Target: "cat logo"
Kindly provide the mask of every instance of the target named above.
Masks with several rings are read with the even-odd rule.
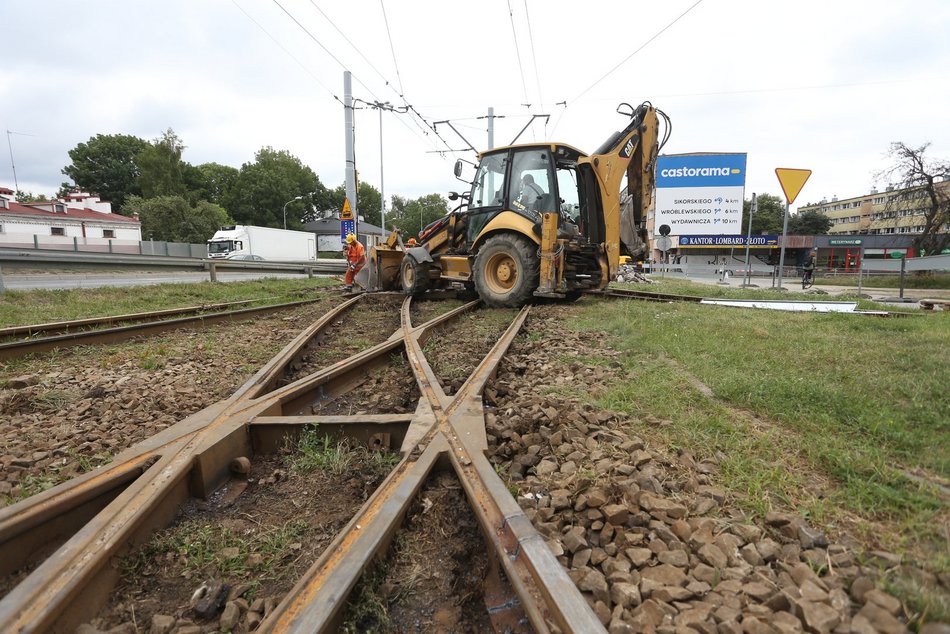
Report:
[[[620,153],[620,157],[624,159],[628,159],[634,151],[637,145],[639,140],[638,135],[633,135],[628,141],[623,148]]]

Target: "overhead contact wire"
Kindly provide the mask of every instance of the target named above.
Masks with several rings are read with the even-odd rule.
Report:
[[[341,99],[308,68],[295,56],[276,38],[269,32],[255,19],[236,2],[236,0],[231,0],[234,5],[253,23],[269,38],[286,54],[293,60],[338,102],[343,103]]]
[[[557,122],[552,131],[552,135],[555,132],[569,104],[579,100],[601,82],[630,60],[634,56],[642,50],[689,13],[697,6],[703,2],[703,0],[698,0],[669,23],[652,36],[629,55],[611,69],[592,84],[568,102],[564,102],[564,109],[559,117]]]

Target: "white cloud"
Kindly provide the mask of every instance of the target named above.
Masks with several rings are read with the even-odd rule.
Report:
[[[590,152],[624,122],[613,112],[618,102],[650,100],[673,118],[673,135],[666,152],[730,151],[749,152],[747,192],[780,194],[774,167],[811,168],[814,172],[798,202],[857,195],[872,185],[872,174],[884,166],[889,142],[931,143],[934,156],[950,156],[950,131],[942,124],[949,91],[950,51],[945,36],[950,6],[937,0],[770,3],[751,0],[704,0],[605,79],[597,80],[694,4],[694,0],[663,3],[528,1],[530,33],[524,3],[512,2],[514,32],[506,1],[469,5],[442,2],[386,3],[398,74],[379,3],[366,0],[341,5],[315,1],[333,21],[332,26],[308,0],[279,0],[329,54],[273,3],[236,0],[126,2],[119,0],[6,2],[0,13],[5,32],[5,62],[0,68],[0,127],[37,136],[13,136],[19,180],[50,194],[61,181],[68,150],[97,133],[127,133],[153,139],[170,126],[185,140],[187,161],[242,165],[263,145],[291,151],[333,186],[343,181],[343,110],[333,96],[342,96],[342,62],[356,74],[355,96],[401,103],[400,83],[408,100],[431,121],[457,117],[459,130],[480,149],[485,145],[485,115],[489,106],[507,118],[496,120],[496,143],[507,143],[525,123],[528,111],[553,114],[549,126],[536,125],[521,140],[539,139],[556,129],[556,139]],[[383,119],[386,193],[412,196],[461,188],[450,172],[455,156],[430,153],[445,146],[404,116],[386,114]],[[357,162],[363,179],[379,186],[378,114],[370,109],[357,111]],[[445,125],[438,128],[453,149],[465,146]],[[7,160],[0,162],[0,184],[13,181]]]

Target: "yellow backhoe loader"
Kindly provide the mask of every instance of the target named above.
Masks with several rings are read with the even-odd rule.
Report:
[[[630,118],[624,130],[615,133],[591,156],[562,143],[545,143],[494,148],[481,154],[469,192],[449,194],[451,200],[463,200],[459,208],[422,230],[416,246],[406,247],[397,232],[372,250],[366,273],[356,280],[369,290],[401,290],[413,294],[456,285],[475,292],[490,306],[521,306],[535,297],[577,299],[585,290],[603,289],[615,275],[621,254],[636,257],[645,252],[646,212],[653,200],[655,160],[670,131],[668,118],[647,102],[636,108],[624,103],[616,111]],[[667,123],[663,141],[659,142],[659,116]],[[463,161],[456,162],[455,176],[461,176]],[[628,183],[621,189],[625,175]]]

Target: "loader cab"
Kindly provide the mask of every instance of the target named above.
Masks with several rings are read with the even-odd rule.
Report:
[[[570,226],[573,232],[586,235],[585,229],[602,227],[603,219],[595,217],[601,208],[598,187],[592,171],[577,165],[582,153],[568,146],[546,144],[505,148],[484,154],[478,166],[471,192],[469,208],[466,214],[466,243],[471,245],[485,226],[499,213],[509,210],[539,224],[542,213],[551,212],[558,213],[563,224]]]

